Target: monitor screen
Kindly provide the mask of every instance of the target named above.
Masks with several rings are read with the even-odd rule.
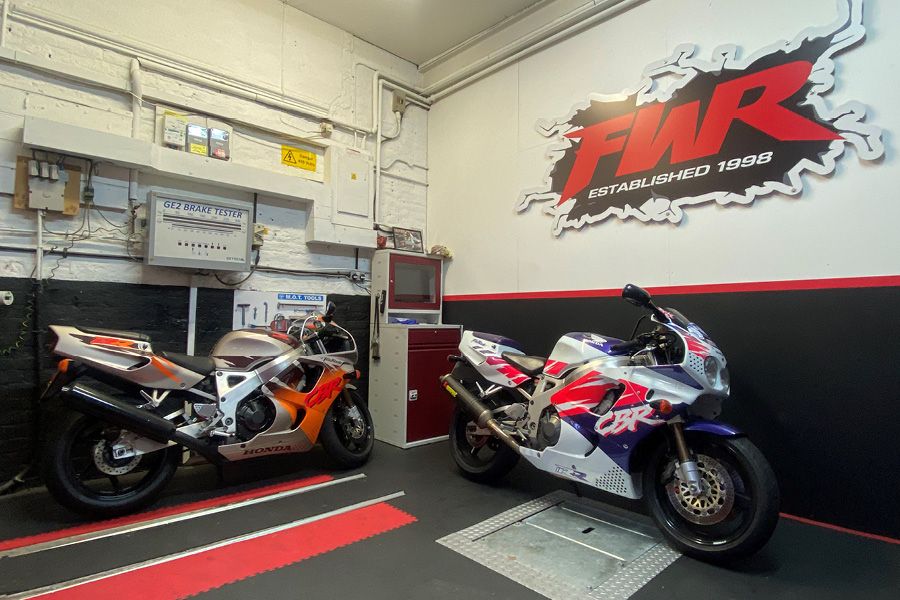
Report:
[[[391,256],[391,307],[398,308],[421,309],[438,309],[440,305],[440,262],[432,259],[398,256]]]

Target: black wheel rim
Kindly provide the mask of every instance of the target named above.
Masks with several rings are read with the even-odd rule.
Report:
[[[336,404],[333,413],[333,422],[335,430],[342,446],[348,451],[356,455],[363,455],[367,453],[373,442],[373,427],[367,412],[360,407],[358,402],[354,397],[346,398],[343,394]]]
[[[501,442],[495,437],[489,433],[482,435],[478,434],[476,424],[472,421],[467,421],[463,418],[456,418],[455,423],[455,433],[453,442],[456,449],[457,456],[469,467],[474,470],[484,469],[492,464],[501,448]]]
[[[132,463],[132,460],[116,461],[112,458],[110,439],[115,440],[121,430],[97,421],[82,419],[66,443],[65,467],[72,485],[83,495],[94,500],[104,502],[119,502],[135,497],[151,484],[165,464],[166,451],[159,451],[141,455],[133,462],[134,466],[124,474],[111,474],[103,472],[97,465],[95,457],[99,445],[107,465],[114,468]]]
[[[706,525],[698,524],[687,520],[673,505],[667,492],[667,486],[672,485],[674,481],[674,456],[668,456],[660,462],[655,479],[657,484],[653,492],[656,496],[656,501],[661,508],[664,521],[670,532],[693,546],[711,547],[727,545],[741,538],[751,526],[757,505],[757,492],[754,488],[752,477],[731,446],[712,440],[690,445],[695,454],[703,454],[713,458],[726,469],[734,487],[734,501],[727,515],[718,523]]]

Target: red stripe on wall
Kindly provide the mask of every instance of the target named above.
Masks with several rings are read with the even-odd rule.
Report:
[[[726,283],[671,286],[659,286],[647,288],[649,292],[655,295],[676,295],[745,292],[787,291],[884,287],[900,286],[900,275],[856,277],[821,279]],[[517,292],[447,295],[442,299],[446,302],[490,300],[528,300],[532,299],[613,297],[621,295],[621,287],[611,289],[538,291],[530,292]]]
[[[0,550],[8,550],[61,539],[120,527],[203,509],[213,508],[247,500],[258,498],[281,492],[305,487],[334,480],[332,476],[321,475],[257,488],[200,501],[179,504],[173,506],[113,519],[105,520],[39,534],[0,541]]]
[[[403,526],[416,521],[414,517],[384,502],[295,527],[145,567],[36,597],[44,599],[63,600],[117,600],[128,597],[152,598],[158,600],[183,598],[202,593],[227,584],[301,561]],[[292,594],[285,590],[287,596],[297,596],[297,590]]]

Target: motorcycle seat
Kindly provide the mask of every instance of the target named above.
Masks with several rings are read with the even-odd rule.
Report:
[[[547,361],[547,358],[527,355],[504,352],[501,357],[520,371],[530,377],[534,377],[541,373]]]
[[[193,356],[185,354],[170,352],[160,352],[159,356],[166,359],[175,364],[189,370],[203,375],[207,375],[215,370],[215,363],[211,358],[203,356]]]
[[[151,337],[143,333],[120,330],[80,327],[79,327],[77,328],[86,333],[90,334],[110,337],[136,340],[151,343]]]

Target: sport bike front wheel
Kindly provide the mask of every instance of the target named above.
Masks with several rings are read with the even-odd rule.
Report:
[[[174,474],[180,457],[180,447],[174,446],[128,458],[115,459],[112,455],[112,443],[119,437],[120,429],[93,418],[76,413],[69,413],[48,436],[43,463],[43,479],[48,489],[55,499],[71,510],[92,516],[111,517],[134,511],[152,502]]]
[[[762,453],[747,438],[723,438],[705,435],[694,435],[686,438],[698,463],[701,479],[701,494],[691,494],[687,484],[678,477],[674,452],[663,445],[658,449],[644,473],[643,479],[645,500],[652,517],[671,545],[685,554],[706,561],[719,562],[743,557],[755,553],[769,540],[777,523],[780,499],[775,475]]]
[[[325,416],[319,437],[325,450],[334,462],[341,468],[356,468],[367,462],[374,446],[374,429],[370,412],[358,392],[345,388],[332,404]]]

